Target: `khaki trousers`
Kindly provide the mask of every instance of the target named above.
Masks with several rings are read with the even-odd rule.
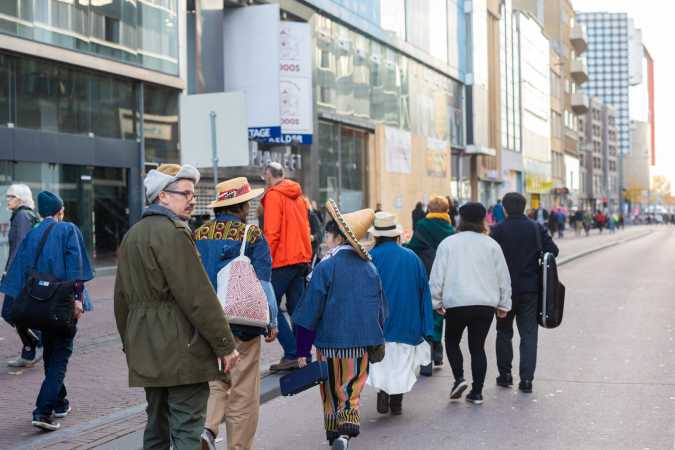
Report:
[[[221,381],[213,381],[209,383],[210,393],[207,406],[206,427],[217,436],[220,424],[224,421],[226,425],[227,441],[229,450],[249,450],[253,448],[254,437],[257,429],[259,415],[260,397],[260,373],[261,337],[257,337],[249,341],[243,341],[236,339],[240,360],[230,373],[231,377],[231,384]]]

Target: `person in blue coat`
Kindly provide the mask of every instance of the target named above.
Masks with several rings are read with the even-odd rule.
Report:
[[[342,215],[334,201],[330,200],[326,206],[331,220],[326,224],[324,238],[329,251],[312,273],[310,283],[293,314],[293,322],[296,327],[296,336],[299,367],[305,367],[313,344],[317,350],[317,358],[328,363],[328,380],[320,384],[321,388],[326,436],[333,449],[346,449],[350,439],[360,434],[360,395],[368,379],[369,354],[373,349],[384,345],[383,327],[386,313],[381,281],[376,268],[370,261],[370,256],[360,242],[373,224],[374,211],[366,209]]]
[[[379,390],[377,398],[377,411],[383,415],[390,411],[394,415],[402,415],[402,403],[403,395],[411,390],[417,379],[417,372],[420,366],[425,366],[431,362],[431,350],[427,338],[431,340],[434,330],[430,290],[426,270],[421,260],[412,250],[402,247],[399,242],[403,229],[396,221],[395,216],[386,212],[380,212],[375,215],[374,226],[371,231],[376,243],[370,254],[382,280],[384,293],[388,308],[388,315],[384,325],[385,355],[383,361],[371,365],[368,383]]]
[[[94,277],[81,232],[74,224],[63,221],[64,215],[63,201],[58,195],[44,190],[37,197],[39,214],[45,219],[25,237],[0,287],[0,291],[14,298],[18,297],[35,262],[39,245],[45,232],[49,233],[34,270],[63,281],[75,281],[75,317],[78,321],[86,311],[90,311],[92,307],[84,282],[89,281]],[[64,382],[69,359],[73,350],[74,333],[70,336],[57,335],[43,330],[42,337],[44,351],[43,355],[45,375],[33,413],[32,425],[48,431],[58,430],[61,426],[53,418],[65,418],[71,410]]]

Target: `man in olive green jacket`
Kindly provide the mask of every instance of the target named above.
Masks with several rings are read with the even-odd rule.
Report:
[[[173,444],[173,450],[192,450],[200,448],[200,435],[204,423],[210,381],[224,378],[238,360],[235,342],[215,292],[201,263],[187,222],[195,205],[195,185],[199,180],[199,172],[191,166],[164,165],[149,172],[144,182],[149,206],[143,213],[143,218],[128,231],[120,248],[114,298],[115,315],[128,365],[130,387],[144,387],[146,392],[148,421],[144,435],[144,449],[166,450]]]

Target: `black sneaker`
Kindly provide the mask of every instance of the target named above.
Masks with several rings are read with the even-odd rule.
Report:
[[[466,397],[466,401],[471,403],[474,404],[479,405],[483,403],[483,397],[481,393],[472,390]]]
[[[377,395],[377,409],[378,413],[383,414],[387,414],[389,411],[389,395],[385,392],[383,391],[379,391]]]
[[[506,375],[501,375],[496,378],[496,382],[498,386],[506,388],[511,388],[513,385],[513,380],[512,376],[510,374]]]
[[[394,394],[396,395],[391,395],[389,396],[390,402],[390,410],[392,415],[402,415],[402,404],[403,394]]]
[[[450,394],[450,399],[452,400],[456,400],[460,398],[468,387],[468,383],[463,379],[455,381]]]
[[[532,393],[533,390],[532,381],[526,380],[519,382],[519,390],[524,393]]]
[[[60,428],[60,424],[52,419],[51,417],[34,417],[32,421],[32,425],[38,428],[42,429],[46,431],[55,431]]]

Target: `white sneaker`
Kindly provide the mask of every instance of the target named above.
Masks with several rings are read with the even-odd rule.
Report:
[[[32,420],[32,425],[38,428],[48,431],[55,431],[60,428],[60,424],[52,420],[51,418],[44,417],[42,418],[37,418]]]
[[[67,410],[62,412],[54,412],[53,416],[56,418],[63,418],[67,417],[72,410],[72,408],[70,405]]]
[[[25,359],[20,355],[13,359],[7,361],[7,366],[15,368],[30,367],[34,365],[40,361],[43,357],[43,347],[37,347],[34,359],[31,360]]]
[[[201,450],[216,450],[215,442],[215,438],[210,430],[205,428],[202,433],[200,438],[201,442]]]

